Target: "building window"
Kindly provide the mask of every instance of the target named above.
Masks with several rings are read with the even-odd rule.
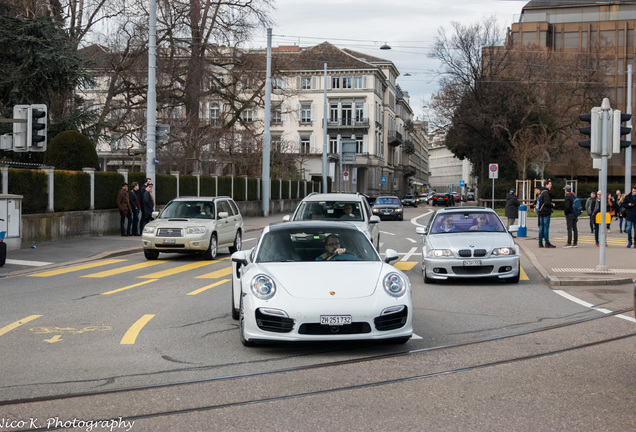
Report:
[[[218,103],[214,103],[210,105],[209,117],[212,123],[216,124],[218,121],[220,117],[220,107]]]
[[[341,108],[341,117],[342,119],[341,124],[344,126],[351,126],[352,124],[352,103],[342,103]]]
[[[337,136],[333,135],[329,136],[329,153],[335,154],[339,154],[338,147],[338,140]]]
[[[524,46],[535,45],[537,44],[537,33],[535,32],[523,32],[522,34],[523,40],[523,42],[522,40]]]
[[[311,77],[301,77],[301,89],[304,90],[310,90],[311,88]]]
[[[583,31],[582,33],[581,31],[581,48],[587,48],[588,46],[588,33],[587,31]]]
[[[253,122],[254,120],[254,113],[253,109],[246,109],[241,112],[240,117],[243,122],[248,123]]]
[[[279,153],[283,153],[282,144],[282,136],[280,135],[272,135],[270,141],[270,148],[272,152]]]
[[[274,123],[282,123],[283,119],[282,118],[282,105],[280,104],[275,104],[277,105],[273,105],[271,115],[271,122]]]
[[[342,88],[345,89],[351,89],[352,87],[352,77],[350,76],[346,76],[342,77]]]
[[[301,103],[300,114],[300,122],[303,123],[311,123],[311,103],[309,102],[304,102],[306,103]]]
[[[363,87],[363,81],[362,76],[354,76],[354,82],[353,82],[355,90],[356,89],[362,89]]]
[[[355,121],[358,122],[363,122],[364,120],[364,103],[360,102],[356,102],[355,107]]]
[[[310,136],[301,136],[300,139],[300,145],[299,152],[302,154],[309,154],[311,151]]]
[[[600,31],[600,36],[601,46],[615,46],[616,43],[615,38],[616,38],[616,34],[615,30],[602,30],[604,31]]]
[[[566,49],[578,49],[579,47],[579,33],[577,32],[565,32],[564,35],[564,42],[563,47]]]
[[[338,103],[330,103],[329,120],[331,122],[336,122],[338,121],[338,117],[339,111]]]
[[[277,78],[271,78],[272,89],[282,89],[282,79],[279,77],[275,77]]]
[[[339,89],[340,87],[340,77],[338,76],[332,76],[331,83],[332,84],[331,87],[333,89]]]
[[[361,135],[357,135],[355,136],[356,144],[356,153],[363,153],[364,151],[364,147],[363,136]]]

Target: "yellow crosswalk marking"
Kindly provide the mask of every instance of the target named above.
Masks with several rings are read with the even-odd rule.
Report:
[[[43,315],[32,315],[20,320],[15,322],[4,327],[0,328],[0,336],[1,336],[16,328],[33,320],[42,316]]]
[[[162,271],[146,275],[139,276],[136,278],[156,279],[177,274],[180,273],[196,269],[217,263],[219,261],[200,261],[180,266]]]
[[[186,295],[195,295],[205,291],[212,288],[223,284],[230,281],[230,279],[223,279],[223,280],[216,282],[212,284],[191,292]]]
[[[400,270],[405,271],[409,271],[419,262],[415,261],[401,261],[394,264],[394,267]]]
[[[111,264],[126,261],[125,259],[112,259],[108,260],[103,260],[75,266],[54,270],[44,272],[30,275],[27,276],[34,277],[48,277],[68,273],[82,270],[97,267]]]
[[[147,314],[142,317],[130,327],[122,339],[120,344],[134,344],[138,335],[143,328],[155,315],[153,314]]]
[[[231,275],[232,273],[232,267],[227,267],[229,268],[226,268],[209,273],[200,276],[194,277],[197,279],[217,279],[221,277]]]
[[[82,276],[86,278],[101,278],[123,273],[145,268],[160,264],[171,262],[169,259],[164,261],[149,261],[141,263],[114,269],[91,274]]]
[[[149,283],[159,280],[157,279],[151,279],[142,282],[125,287],[102,293],[102,295],[108,295],[120,292],[126,290]]]

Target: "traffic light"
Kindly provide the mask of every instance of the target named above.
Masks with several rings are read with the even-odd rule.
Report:
[[[42,152],[46,151],[47,145],[47,106],[43,104],[32,104],[28,110],[27,127],[27,143],[29,151],[38,152]]]
[[[631,134],[631,127],[625,127],[621,126],[622,123],[631,120],[631,114],[621,114],[621,110],[614,110],[612,118],[612,149],[613,153],[620,153],[621,148],[626,148],[631,146],[631,141],[621,140],[621,136]]]
[[[15,105],[13,109],[13,141],[12,150],[15,152],[27,152],[27,120],[30,107],[29,105]]]
[[[579,117],[580,120],[590,124],[590,126],[579,128],[581,134],[590,136],[590,140],[579,141],[579,146],[589,149],[592,154],[601,154],[601,127],[600,120],[602,113],[600,107],[594,107],[590,113],[582,114]]]

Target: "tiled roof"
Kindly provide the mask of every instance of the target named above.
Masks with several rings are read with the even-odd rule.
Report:
[[[387,61],[348,50],[343,50],[327,42],[321,44],[303,49],[301,52],[283,53],[277,53],[277,60],[286,61],[286,65],[280,69],[297,70],[322,70],[326,62],[329,69],[337,68],[340,69],[365,69],[376,68],[368,61]]]
[[[547,7],[575,6],[582,5],[590,5],[597,6],[610,3],[608,2],[601,2],[594,0],[530,0],[524,7],[523,9],[528,8]],[[632,4],[636,3],[636,1],[629,1],[622,0],[618,1],[612,1],[611,4],[618,4],[623,3],[628,4]]]

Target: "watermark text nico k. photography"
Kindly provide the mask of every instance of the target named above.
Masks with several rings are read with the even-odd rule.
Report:
[[[0,431],[7,430],[36,429],[81,429],[87,432],[106,430],[113,431],[117,430],[130,431],[134,425],[134,421],[127,421],[120,417],[116,419],[97,420],[65,419],[58,417],[53,417],[42,420],[35,418],[22,419],[4,418],[0,417]]]

